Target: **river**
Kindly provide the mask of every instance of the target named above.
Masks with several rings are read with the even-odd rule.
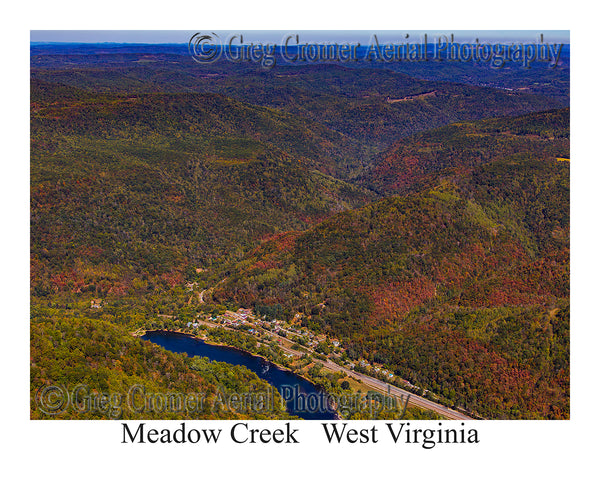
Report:
[[[329,409],[323,400],[324,392],[305,379],[287,370],[282,369],[262,358],[231,347],[208,344],[197,338],[184,334],[160,331],[149,331],[140,338],[161,346],[166,349],[178,353],[186,353],[189,357],[197,356],[206,357],[210,360],[245,366],[271,385],[276,388],[286,401],[287,411],[291,414],[307,420],[331,420],[336,418],[335,412]]]

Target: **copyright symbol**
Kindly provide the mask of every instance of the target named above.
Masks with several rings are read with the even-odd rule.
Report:
[[[188,46],[189,52],[194,60],[199,63],[211,63],[215,61],[220,57],[221,51],[220,38],[214,33],[202,33],[198,32],[191,37]]]
[[[68,393],[65,387],[51,385],[43,386],[38,389],[36,396],[36,403],[39,409],[44,413],[50,415],[56,415],[66,411],[69,402]]]

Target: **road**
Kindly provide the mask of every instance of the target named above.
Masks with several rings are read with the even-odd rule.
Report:
[[[447,407],[398,387],[375,378],[349,369],[338,364],[328,359],[323,365],[330,370],[336,372],[340,372],[346,375],[359,379],[366,385],[380,392],[404,399],[409,397],[409,405],[413,405],[427,410],[431,410],[451,420],[470,420],[472,418],[463,413],[454,410]],[[280,348],[288,353],[297,355],[301,355],[296,351],[280,344]],[[283,340],[287,340],[286,337],[282,337],[276,333],[270,332]]]
[[[431,410],[451,420],[468,420],[473,419],[466,415],[405,390],[380,380],[358,372],[343,367],[330,360],[323,362],[324,367],[335,372],[340,372],[346,375],[359,379],[364,384],[380,392],[404,399],[409,398],[409,405],[413,405],[427,410]],[[279,345],[286,353],[291,353],[298,356],[298,352],[287,347]]]
[[[462,413],[415,394],[403,389],[367,375],[355,371],[339,365],[331,360],[324,362],[321,361],[324,367],[334,372],[340,372],[344,374],[361,380],[363,384],[377,391],[403,399],[409,398],[409,405],[417,406],[424,409],[433,411],[450,420],[471,420],[472,418]],[[284,352],[297,356],[304,354],[300,352],[280,343],[279,346]],[[278,337],[281,341],[290,342],[286,337],[283,337],[272,331],[265,331],[261,328],[257,327],[274,337]],[[198,319],[197,322],[211,327],[224,326],[207,321]],[[236,329],[225,327],[229,330],[237,331]],[[310,353],[314,353],[310,349],[306,349]]]
[[[360,379],[364,384],[390,395],[403,398],[409,398],[409,405],[413,405],[427,410],[431,410],[451,420],[470,420],[471,418],[464,414],[456,411],[420,396],[416,395],[398,387],[361,373],[355,372],[340,366],[335,363],[328,360],[326,367],[332,369],[336,368],[347,375]]]

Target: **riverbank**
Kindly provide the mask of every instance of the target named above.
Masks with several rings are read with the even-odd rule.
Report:
[[[202,342],[208,345],[218,347],[224,347],[235,350],[243,354],[251,355],[256,358],[259,358],[281,370],[289,373],[301,378],[314,386],[315,389],[323,391],[329,394],[323,386],[315,383],[313,379],[303,374],[293,370],[263,355],[243,349],[234,345],[222,342],[218,342],[201,337],[192,333],[186,332],[180,329],[157,329],[153,330],[144,330],[144,334],[138,336],[142,337],[147,334],[156,333],[165,333],[182,335]]]
[[[133,336],[142,337],[148,333],[157,332],[175,333],[187,336],[201,341],[209,345],[231,348],[243,353],[245,353],[261,359],[272,364],[282,370],[287,371],[307,381],[312,384],[317,388],[326,391],[321,385],[315,384],[312,379],[303,374],[293,370],[286,366],[280,364],[275,361],[260,354],[246,350],[234,345],[222,342],[217,342],[197,335],[192,333],[186,332],[181,329],[170,329],[164,328],[151,330],[139,329],[131,333]],[[233,329],[229,329],[225,328],[226,330],[238,333]],[[301,352],[293,352],[298,354],[298,356],[302,356]],[[220,327],[216,325],[209,328],[216,328]],[[262,343],[258,340],[257,339],[258,344]],[[281,347],[282,350],[288,350]]]
[[[308,378],[262,355],[226,343],[206,341],[198,336],[184,332],[166,329],[155,329],[147,332],[143,339],[151,342],[175,353],[184,353],[191,357],[204,357],[212,361],[228,363],[232,365],[245,367],[276,389],[286,403],[288,413],[305,419],[324,420],[332,420],[340,418],[333,405],[329,403],[332,395],[327,389]],[[307,399],[318,400],[317,403],[307,403]]]
[[[407,399],[410,405],[426,411],[431,411],[443,418],[462,420],[472,419],[469,416],[419,396],[388,383],[358,372],[351,371],[333,362],[329,359],[323,363],[314,359],[314,363],[320,365],[326,370],[334,374],[341,374],[365,386],[367,390],[372,390],[385,396],[390,395],[400,400]],[[282,371],[288,372],[308,382],[317,390],[336,396],[335,392],[330,392],[324,387],[315,383],[311,378],[299,373],[264,356],[227,343],[211,341],[188,332],[184,332],[180,329],[168,329],[151,330],[155,332],[163,332],[181,334],[213,346],[230,348],[242,353],[253,356],[273,365]],[[292,351],[289,347],[277,346],[283,351],[298,356],[303,356],[300,352]],[[224,330],[236,333],[241,333],[236,330],[221,326]],[[218,328],[218,325],[213,325],[207,322],[202,322],[211,328]],[[254,339],[260,343],[258,339]]]
[[[237,351],[260,358],[282,370],[288,371],[299,377],[303,378],[317,387],[311,380],[303,375],[297,373],[287,367],[280,364],[264,356],[257,353],[245,350],[237,346],[222,342],[218,342],[204,338],[189,332],[185,332],[181,329],[157,329],[153,330],[143,330],[144,333],[137,335],[137,331],[131,334],[135,336],[142,337],[147,334],[156,333],[168,333],[173,334],[173,333],[187,336],[194,339],[199,340],[208,345],[220,347],[225,347],[237,350]]]

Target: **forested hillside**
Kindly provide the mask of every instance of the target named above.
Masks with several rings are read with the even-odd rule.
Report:
[[[271,318],[297,319],[313,333],[337,337],[350,359],[380,364],[421,391],[479,416],[491,418],[569,418],[569,148],[568,69],[537,73],[540,81],[533,85],[530,73],[507,73],[506,85],[532,85],[527,91],[482,86],[486,81],[501,83],[501,74],[458,68],[471,84],[448,82],[458,67],[445,64],[437,80],[421,69],[422,78],[368,65],[286,65],[268,72],[249,65],[221,62],[199,66],[178,48],[87,46],[33,47],[31,61],[31,219],[31,376],[32,418],[44,417],[35,407],[35,395],[44,385],[83,382],[98,390],[122,391],[137,383],[157,392],[202,390],[213,396],[224,381],[233,390],[266,389],[266,385],[244,369],[187,358],[147,344],[130,333],[143,328],[181,328],[202,315],[245,307]],[[237,416],[201,411],[200,418]],[[64,418],[91,418],[71,413]]]
[[[250,409],[229,409],[219,406],[219,398],[234,393],[273,394],[270,386],[244,367],[221,364],[175,354],[131,336],[125,328],[97,318],[88,318],[60,309],[37,307],[32,310],[31,333],[31,356],[30,377],[32,419],[184,419],[287,418],[287,412],[282,408],[279,395],[272,405],[273,409],[254,411]],[[71,400],[64,403],[54,400],[46,388],[60,389],[60,400]]]
[[[270,306],[289,317],[301,311],[305,325],[340,337],[349,344],[355,358],[366,358],[388,365],[401,375],[485,416],[507,418],[528,415],[551,417],[568,415],[568,399],[563,393],[568,382],[569,214],[569,165],[548,154],[569,151],[561,122],[557,122],[556,132],[551,131],[535,150],[528,130],[503,135],[518,137],[502,155],[493,153],[487,160],[465,154],[459,167],[442,169],[428,187],[414,194],[390,197],[354,211],[343,212],[304,232],[297,232],[264,244],[242,262],[223,274],[227,278],[214,292],[219,301],[232,299],[243,305]],[[491,128],[488,122],[466,128],[452,127],[456,136],[448,139],[448,127],[440,131],[446,149],[462,141],[469,146],[472,132]],[[490,122],[503,131],[521,123],[523,119]],[[548,114],[541,114],[537,125],[543,126]]]
[[[31,161],[32,171],[31,206],[32,287],[37,295],[45,295],[61,290],[95,289],[99,293],[127,290],[135,278],[146,281],[162,277],[170,282],[182,283],[188,270],[202,269],[225,257],[237,256],[263,239],[286,230],[303,228],[332,213],[364,203],[375,195],[328,175],[347,143],[340,135],[323,128],[309,129],[310,123],[271,110],[250,106],[216,95],[149,95],[132,97],[90,94],[76,89],[33,82],[32,89]]]
[[[569,135],[570,109],[560,109],[511,117],[492,118],[481,121],[455,123],[439,129],[434,129],[411,136],[401,140],[375,158],[370,165],[362,174],[358,181],[369,188],[386,195],[418,191],[429,184],[434,184],[442,171],[451,167],[457,176],[478,165],[515,156],[527,155],[552,163],[558,158],[569,158]]]

